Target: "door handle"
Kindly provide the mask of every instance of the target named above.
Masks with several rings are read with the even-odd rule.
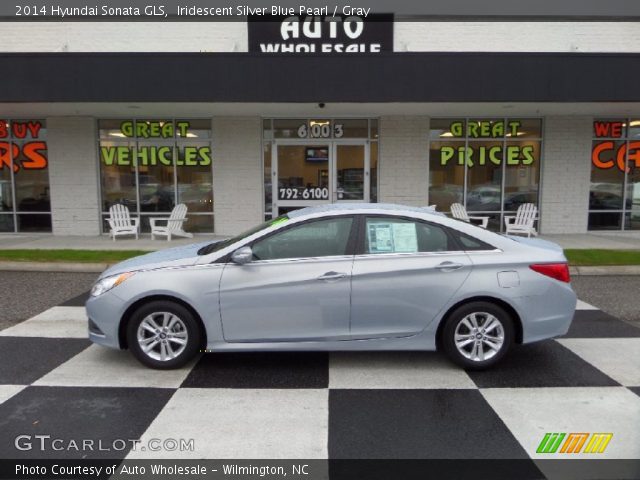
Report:
[[[346,277],[348,275],[345,273],[341,273],[332,271],[324,274],[318,277],[318,280],[329,281],[333,281],[341,279]]]
[[[449,272],[457,270],[463,267],[464,266],[463,264],[449,261],[445,261],[435,267],[437,269],[443,272]]]

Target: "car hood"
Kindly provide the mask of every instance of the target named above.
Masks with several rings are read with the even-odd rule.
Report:
[[[161,250],[129,259],[111,266],[100,275],[101,278],[126,272],[154,269],[168,267],[175,267],[191,265],[197,261],[199,257],[197,253],[199,249],[205,246],[217,242],[215,241],[209,241]]]
[[[553,242],[536,238],[531,238],[523,237],[512,235],[507,235],[507,237],[519,243],[530,246],[554,251],[559,252],[563,252],[563,248],[559,245]]]

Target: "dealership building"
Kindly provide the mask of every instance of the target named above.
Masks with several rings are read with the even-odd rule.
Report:
[[[543,234],[640,230],[640,23],[593,21],[413,21],[384,15],[378,18],[344,18],[334,23],[318,17],[299,24],[283,17],[272,21],[142,22],[4,22],[1,61],[4,67],[0,99],[0,233],[36,232],[91,236],[109,233],[105,222],[112,204],[123,204],[142,219],[142,232],[149,232],[149,218],[168,214],[177,203],[188,205],[187,231],[233,235],[259,222],[304,206],[345,202],[386,202],[435,207],[447,213],[452,203],[463,203],[470,214],[490,217],[489,228],[498,231],[523,202],[538,206],[537,229]]]

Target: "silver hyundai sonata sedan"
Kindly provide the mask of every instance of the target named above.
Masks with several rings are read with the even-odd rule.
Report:
[[[577,298],[571,288],[567,261],[560,246],[542,240],[503,236],[422,208],[380,204],[345,204],[306,208],[278,217],[233,238],[158,251],[122,262],[105,271],[96,282],[86,305],[91,341],[114,348],[129,349],[144,364],[153,368],[178,368],[201,351],[252,351],[443,350],[451,360],[467,369],[482,369],[497,363],[513,345],[533,342],[566,334],[574,314]]]

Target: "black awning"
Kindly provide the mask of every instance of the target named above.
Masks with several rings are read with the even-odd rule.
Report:
[[[318,102],[640,102],[640,54],[504,53],[466,53],[399,53],[360,55],[303,56],[236,53],[45,53],[1,54],[0,102]]]

